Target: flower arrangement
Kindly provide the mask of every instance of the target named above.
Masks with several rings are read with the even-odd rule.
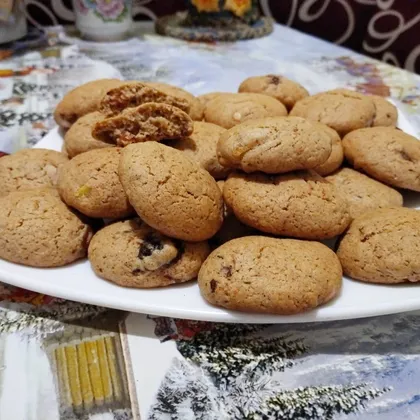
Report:
[[[242,17],[248,12],[252,9],[253,4],[253,0],[202,0],[191,0],[192,5],[196,8],[198,12],[217,12],[228,11],[239,17]]]
[[[114,21],[121,21],[125,17],[128,12],[127,1],[125,0],[78,0],[74,3],[79,12],[83,14],[87,14],[90,10],[94,12],[96,16],[105,22]]]

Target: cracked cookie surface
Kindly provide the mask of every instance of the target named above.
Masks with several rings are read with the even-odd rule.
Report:
[[[420,191],[420,142],[414,137],[395,128],[389,127],[373,127],[355,131],[345,136],[342,143],[343,145],[345,157],[356,170],[360,169],[372,177],[380,181],[395,187],[404,188],[416,191]]]
[[[345,89],[337,89],[317,94],[303,99],[297,102],[289,114],[292,116],[299,116],[312,121],[320,122],[327,125],[338,132],[340,136],[343,136],[351,131],[361,128],[370,127],[374,120],[376,111],[374,103],[370,97],[362,94]]]
[[[198,282],[202,296],[213,305],[240,311],[282,314],[293,314],[310,310],[332,299],[340,291],[342,280],[342,271],[337,256],[327,247],[321,243],[288,239],[279,239],[257,236],[235,239],[226,243],[212,252],[201,267],[198,277]]]
[[[324,129],[319,129],[318,125],[298,117],[273,117],[248,121],[230,129],[221,135],[217,148],[219,161],[223,166],[240,169],[246,172],[252,172],[261,171],[267,173],[283,173],[303,169],[310,169],[325,162],[331,154],[332,146],[330,135]]]
[[[92,234],[91,228],[85,223],[61,201],[57,191],[51,188],[41,188],[28,191],[18,192],[13,192],[4,197],[0,198],[0,258],[20,264],[36,267],[56,267],[65,265],[84,257]]]
[[[206,121],[219,125],[227,129],[229,129],[241,123],[254,119],[278,116],[287,116],[287,111],[283,104],[270,96],[254,93],[232,93],[215,96],[217,97],[209,101],[205,109],[204,116]]]
[[[107,91],[100,103],[100,112],[109,117],[114,116],[118,114],[127,108],[133,108],[146,103],[163,103],[174,106],[187,113],[190,111],[190,104],[186,99],[169,95],[152,87],[140,82],[130,82]]]
[[[93,269],[98,276],[122,286],[128,287],[145,288],[160,287],[192,280],[197,276],[199,269],[210,251],[207,242],[190,243],[168,238],[137,218],[114,223],[99,231],[93,238],[89,247],[89,259]]]
[[[237,173],[231,174],[224,184],[223,193],[226,204],[231,207],[237,218],[245,224],[267,233],[295,237],[305,239],[324,239],[331,238],[343,232],[350,222],[347,203],[334,186],[312,171],[298,171],[292,173],[271,176],[259,173],[253,174],[245,174]]]
[[[96,139],[92,136],[92,129],[96,123],[105,119],[104,115],[97,111],[85,115],[77,120],[64,135],[64,143],[65,149],[70,159],[80,154],[91,150],[116,146]]]
[[[269,74],[271,75],[257,76],[248,78],[241,83],[238,90],[240,92],[260,93],[273,97],[285,105],[288,110],[290,110],[298,100],[302,99],[310,95],[308,91],[300,84],[281,75]]]
[[[353,219],[367,212],[378,208],[399,207],[403,206],[403,197],[399,192],[384,184],[354,170],[349,168],[342,168],[324,179],[333,184],[337,189],[346,199],[349,205],[349,211],[350,215]]]
[[[414,282],[420,281],[420,212],[414,209],[402,208],[380,209],[365,214],[354,220],[340,242],[337,252],[345,274],[359,280],[376,283],[391,283]]]
[[[222,195],[216,182],[208,172],[177,150],[155,142],[148,142],[128,146],[122,150],[119,168],[119,176],[128,198],[138,214],[146,223],[165,234],[171,237],[189,241],[201,241],[212,237],[219,229],[223,220],[223,204]]]
[[[170,146],[178,150],[182,151],[184,155],[197,162],[202,167],[208,171],[215,179],[221,179],[226,178],[231,169],[222,166],[219,162],[217,156],[217,144],[221,135],[226,131],[224,128],[211,123],[195,121],[194,124],[194,132],[188,137],[184,137],[169,143]]]
[[[44,187],[55,187],[57,179],[57,168],[64,163],[68,162],[68,158],[63,153],[47,149],[23,149],[11,155],[3,156],[0,160],[0,197],[14,191],[22,191]]]
[[[121,218],[126,217],[135,212],[130,204],[119,179],[118,170],[121,152],[121,148],[107,148],[105,149],[93,150],[79,155],[61,167],[60,167],[58,179],[58,190],[63,200],[70,206],[78,210],[82,213],[90,217],[99,218]]]
[[[79,118],[87,114],[98,110],[101,100],[108,90],[112,89],[119,86],[125,82],[117,79],[100,79],[80,85],[68,92],[58,104],[55,109],[54,114],[54,118],[58,125],[66,129],[70,127]]]
[[[189,92],[179,87],[172,85],[160,82],[143,82],[147,85],[159,90],[164,93],[188,102],[190,108],[188,113],[194,121],[201,121],[203,118],[204,107],[199,99]]]
[[[191,135],[193,131],[193,123],[190,117],[180,109],[173,106],[161,103],[147,103],[134,108],[128,108],[116,116],[105,119],[96,123],[92,131],[93,137],[104,142],[116,144],[123,147],[129,144],[134,143],[152,141],[160,141],[164,139],[173,139]]]

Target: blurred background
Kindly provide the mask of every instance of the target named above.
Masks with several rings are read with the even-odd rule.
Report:
[[[265,15],[271,16],[278,22],[335,43],[343,45],[355,51],[368,55],[414,72],[420,73],[420,0],[259,0],[260,8]],[[23,0],[30,20],[32,24],[46,26],[73,23],[72,0]],[[153,20],[157,17],[185,9],[185,0],[134,0],[134,11],[136,20]]]

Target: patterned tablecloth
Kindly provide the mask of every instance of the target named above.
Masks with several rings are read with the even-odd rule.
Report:
[[[222,419],[420,419],[420,343],[417,336],[420,326],[420,312],[341,322],[286,325],[227,325],[162,318],[128,313],[62,300],[2,284],[0,290],[0,420],[129,419],[217,420]],[[50,113],[64,93],[73,86],[99,77],[157,80],[174,83],[198,94],[217,89],[233,90],[247,75],[279,72],[298,80],[312,92],[345,85],[393,98],[420,134],[420,78],[416,76],[278,25],[269,38],[235,44],[213,45],[188,44],[147,34],[120,44],[96,46],[60,35],[63,40],[72,44],[29,53],[0,62],[0,151],[9,153],[34,144],[55,125]]]

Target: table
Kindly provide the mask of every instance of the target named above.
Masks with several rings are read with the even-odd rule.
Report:
[[[85,419],[171,419],[175,420],[264,419],[420,419],[419,377],[420,373],[420,343],[417,336],[420,325],[420,312],[409,313],[357,320],[312,324],[276,325],[228,325],[163,318],[132,314],[63,300],[1,284],[0,292],[0,419],[26,420]],[[32,52],[0,62],[0,151],[9,153],[34,144],[55,125],[50,112],[64,93],[73,86],[99,77],[119,77],[172,82],[196,93],[205,93],[221,82],[227,90],[233,90],[232,78],[238,83],[249,74],[280,72],[300,81],[313,92],[344,85],[394,98],[420,135],[420,77],[284,27],[276,26],[274,33],[267,38],[233,44],[194,44],[158,37],[146,31],[141,36],[117,45],[94,45],[72,38],[60,28],[54,28],[61,42],[52,48]]]

